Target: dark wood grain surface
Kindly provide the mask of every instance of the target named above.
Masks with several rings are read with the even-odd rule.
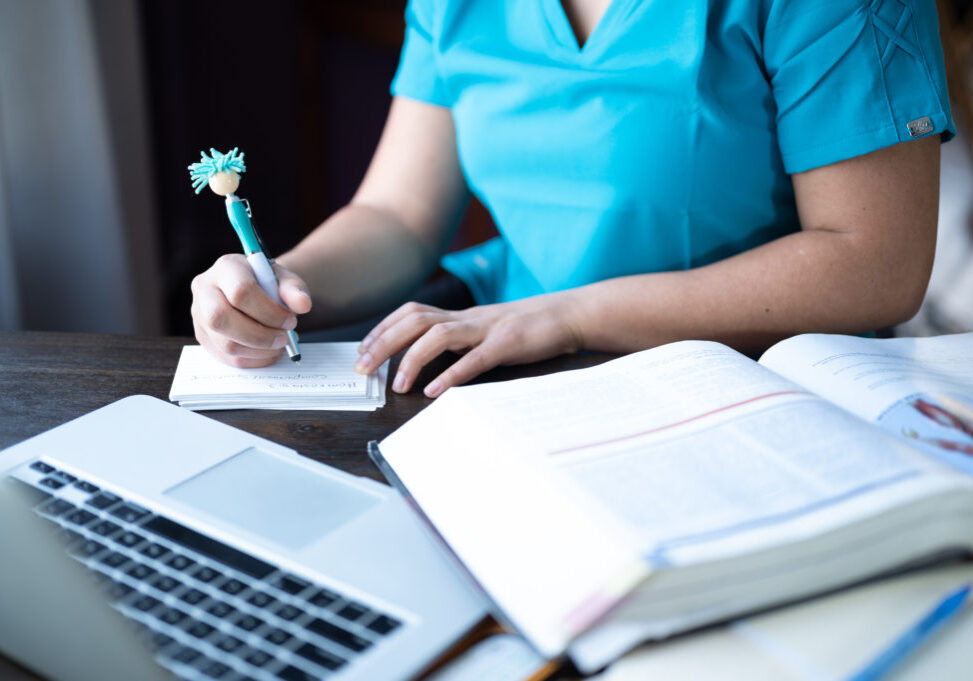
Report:
[[[166,400],[182,346],[195,341],[188,338],[159,338],[69,333],[0,331],[0,450],[119,399],[138,393]],[[431,402],[416,389],[408,395],[387,394],[388,405],[374,412],[335,412],[267,410],[205,411],[205,415],[292,448],[304,455],[352,473],[383,480],[365,454],[366,441],[382,438]],[[562,357],[534,365],[499,368],[481,377],[479,381],[502,380],[594,365],[609,359],[609,355],[587,354]],[[39,677],[0,656],[0,679],[14,681],[36,681]],[[420,376],[420,388],[447,366],[451,358],[445,355]]]
[[[195,341],[187,338],[159,338],[69,333],[0,331],[0,450],[128,395],[145,394],[166,400],[182,346]],[[365,443],[370,439],[381,439],[431,402],[418,389],[402,396],[388,391],[388,405],[374,412],[341,412],[262,410],[207,411],[205,415],[292,448],[313,459],[359,475],[382,479],[365,455]],[[480,381],[501,380],[593,365],[609,359],[609,355],[572,355],[528,366],[499,368],[483,376]],[[449,363],[445,355],[421,375],[417,385],[423,386]],[[393,358],[393,372],[399,358]]]

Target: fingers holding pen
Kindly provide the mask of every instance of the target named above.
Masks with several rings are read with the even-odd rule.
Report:
[[[191,309],[197,340],[224,363],[243,368],[266,366],[276,361],[287,341],[286,330],[293,329],[296,324],[296,317],[267,296],[257,283],[246,259],[237,254],[220,257],[210,269],[196,277],[192,283],[193,300]],[[288,276],[289,296],[296,307],[309,308],[310,302],[302,281],[295,275],[281,268]]]
[[[232,254],[220,257],[211,269],[213,283],[229,305],[259,323],[267,327],[288,330],[296,328],[297,322],[295,314],[280,305],[266,294],[260,286],[249,264],[243,256]],[[287,290],[290,297],[301,298],[290,293],[294,286],[289,278]],[[307,296],[306,306],[310,308],[310,300]]]

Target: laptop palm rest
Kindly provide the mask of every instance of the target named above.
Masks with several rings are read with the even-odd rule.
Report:
[[[211,467],[165,491],[166,496],[247,532],[255,533],[289,550],[298,551],[334,529],[341,527],[382,501],[382,496],[349,486],[318,472],[295,464],[279,456],[251,447]]]

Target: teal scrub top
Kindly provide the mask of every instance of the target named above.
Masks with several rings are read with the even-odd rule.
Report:
[[[406,37],[391,93],[450,108],[455,125],[459,159],[470,189],[492,213],[501,237],[444,258],[443,265],[466,282],[478,303],[506,301],[626,275],[693,268],[725,258],[800,229],[790,174],[829,164],[918,137],[940,133],[944,141],[953,135],[934,0],[613,0],[588,40],[580,48],[559,0],[411,0],[406,11]]]

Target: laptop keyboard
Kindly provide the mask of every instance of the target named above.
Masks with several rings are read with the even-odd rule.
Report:
[[[400,629],[402,622],[390,615],[272,565],[45,463],[37,460],[31,464],[33,483],[15,479],[35,498],[35,512],[61,527],[71,556],[94,571],[105,586],[115,608],[141,626],[157,650],[157,661],[181,678],[242,679],[300,681],[339,676],[358,659]]]

